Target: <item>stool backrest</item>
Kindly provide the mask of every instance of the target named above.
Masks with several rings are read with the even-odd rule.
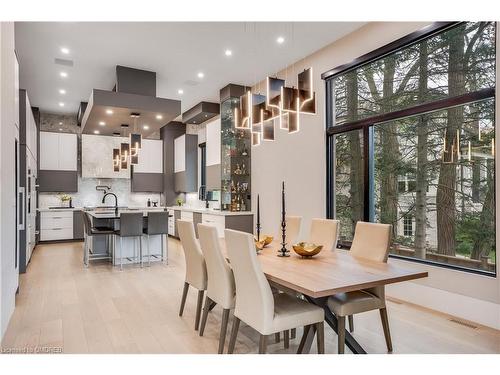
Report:
[[[147,234],[153,235],[168,234],[168,218],[169,214],[165,211],[159,212],[148,212]]]
[[[82,211],[81,214],[83,215],[84,229],[85,233],[90,236],[92,235],[92,230],[91,232],[92,226],[92,225],[89,213],[85,212]]]
[[[138,236],[142,236],[143,232],[143,212],[134,213],[120,213],[120,236],[125,237]]]

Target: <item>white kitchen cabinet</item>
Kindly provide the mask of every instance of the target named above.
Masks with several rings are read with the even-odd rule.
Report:
[[[221,163],[221,125],[220,118],[211,122],[207,123],[206,128],[206,165],[209,166],[213,165],[217,165]]]
[[[181,211],[181,218],[182,220],[193,221],[193,212],[183,211]]]
[[[37,129],[36,124],[30,102],[26,91],[22,90],[22,92],[26,95],[25,100],[25,109],[24,107],[25,112],[26,130],[25,128],[26,134],[26,142],[27,152],[28,150],[36,161],[37,157]]]
[[[186,171],[185,155],[186,149],[185,150],[186,142],[185,144],[186,138],[185,134],[181,136],[177,137],[174,141],[174,173]]]
[[[134,165],[134,173],[163,173],[163,140],[156,140],[142,139],[141,148],[139,152],[139,163],[136,165]]]
[[[77,171],[77,134],[44,132],[40,132],[40,170]]]
[[[52,211],[44,212],[46,211],[41,212],[41,220],[40,225],[41,229],[40,238],[41,241],[47,241],[62,240],[73,239],[73,210],[63,211],[64,212],[59,211],[51,212]]]
[[[221,215],[214,215],[202,213],[202,223],[207,225],[211,225],[216,227],[217,231],[219,237],[224,237],[225,223],[225,217]]]

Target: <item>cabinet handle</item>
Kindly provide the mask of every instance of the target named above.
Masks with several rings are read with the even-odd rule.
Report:
[[[52,230],[62,230],[62,228],[52,228]]]

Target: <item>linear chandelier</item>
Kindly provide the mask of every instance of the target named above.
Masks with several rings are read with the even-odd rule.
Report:
[[[297,81],[297,87],[287,87],[285,80],[274,77],[267,77],[266,82],[266,95],[254,94],[250,90],[240,97],[240,106],[236,108],[234,113],[235,121],[235,127],[238,129],[246,129],[251,131],[252,145],[255,146],[260,145],[261,141],[274,141],[274,131],[277,122],[280,129],[286,130],[290,133],[294,133],[300,131],[300,114],[316,114],[316,98],[313,86],[313,71],[311,67],[298,74]]]
[[[137,133],[131,133],[129,137],[129,143],[121,143],[119,148],[113,149],[113,172],[119,172],[123,169],[128,169],[128,165],[139,164],[139,151],[142,146],[142,135]],[[137,120],[140,116],[140,114],[135,112],[130,115],[134,120],[134,132],[137,132]],[[128,125],[122,124],[122,129],[128,128]]]

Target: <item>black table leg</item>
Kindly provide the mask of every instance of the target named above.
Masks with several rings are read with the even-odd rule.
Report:
[[[325,320],[328,325],[338,334],[337,319],[335,315],[334,315],[328,307],[326,302],[328,298],[315,299],[308,296],[304,296],[308,301],[318,306],[323,308],[325,312]],[[345,336],[345,343],[350,350],[355,354],[366,354],[366,352],[350,333],[346,329]],[[310,329],[309,333],[302,352],[309,352],[312,345],[312,339],[314,336],[314,330]]]

